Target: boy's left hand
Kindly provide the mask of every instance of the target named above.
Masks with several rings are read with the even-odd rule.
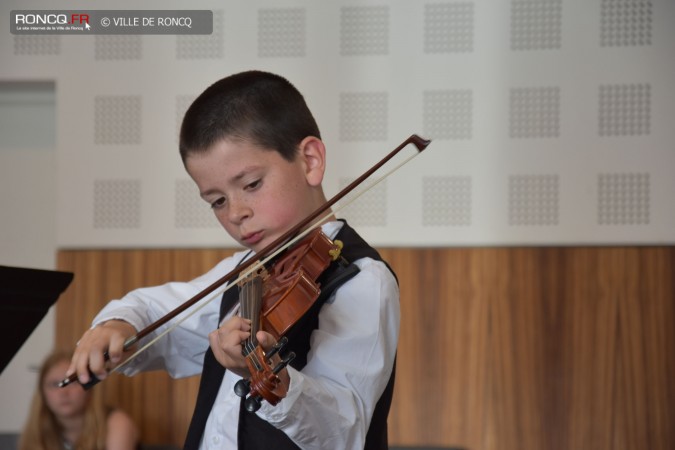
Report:
[[[217,361],[227,369],[240,376],[246,378],[250,377],[250,373],[247,366],[245,358],[242,353],[242,348],[241,343],[250,337],[250,320],[235,316],[224,322],[220,328],[210,333],[209,338],[210,346]],[[268,352],[276,342],[272,335],[264,331],[258,331],[256,335],[256,339],[265,352]],[[290,383],[290,379],[287,370],[283,369],[278,375],[284,385],[288,387]],[[272,363],[272,366],[276,365],[280,360],[278,355],[274,355]]]
[[[211,349],[217,361],[227,369],[240,376],[244,377],[248,377],[249,373],[244,356],[242,354],[242,348],[241,343],[250,337],[250,321],[237,316],[233,316],[222,324],[221,327],[209,334],[209,340]]]

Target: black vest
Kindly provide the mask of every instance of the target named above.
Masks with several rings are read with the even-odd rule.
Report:
[[[350,262],[366,257],[381,261],[380,255],[371,247],[345,222],[334,239],[343,241],[344,245],[342,252],[343,261],[333,263],[320,277],[321,294],[310,309],[285,335],[290,340],[284,352],[294,351],[297,357],[289,364],[299,371],[306,365],[306,360],[309,349],[309,339],[312,332],[318,328],[318,314],[323,304],[337,288],[358,273],[358,268]],[[207,419],[226,370],[216,361],[209,347],[206,353],[197,402],[184,447],[185,450],[194,450],[198,449]],[[298,448],[285,433],[266,422],[256,414],[247,412],[244,408],[242,399],[239,416],[238,445],[240,450],[258,449],[265,450],[270,449],[281,450]],[[386,387],[377,403],[366,438],[364,450],[384,450],[388,449],[387,434],[387,419],[393,394],[395,366]],[[221,304],[221,319],[236,302],[236,289],[231,289],[224,294]]]

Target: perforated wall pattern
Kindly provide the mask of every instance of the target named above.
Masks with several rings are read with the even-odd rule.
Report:
[[[224,232],[186,174],[177,149],[181,120],[192,101],[208,86],[227,75],[244,70],[268,70],[285,76],[302,92],[319,125],[328,156],[323,188],[329,198],[414,132],[433,141],[421,155],[341,212],[375,246],[408,246],[675,243],[675,125],[675,57],[675,3],[671,0],[510,0],[488,3],[471,0],[443,0],[374,2],[263,0],[255,2],[220,2],[196,0],[189,7],[213,11],[212,35],[12,36],[0,43],[0,78],[54,80],[57,92],[57,234],[60,247],[101,247],[238,245]],[[54,9],[52,1],[32,0],[31,9]],[[17,0],[0,4],[4,14],[22,8]],[[137,2],[119,0],[113,9],[139,9]],[[161,8],[185,9],[183,2],[166,0]],[[410,147],[385,170],[416,151]]]

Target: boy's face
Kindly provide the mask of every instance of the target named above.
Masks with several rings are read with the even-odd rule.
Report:
[[[257,252],[262,249],[295,225],[322,204],[323,196],[320,187],[324,169],[323,144],[318,140],[306,142],[314,138],[305,138],[294,161],[286,161],[278,152],[263,149],[245,140],[225,139],[218,142],[205,152],[190,155],[186,160],[187,171],[196,183],[204,200],[210,204],[222,226],[240,244]]]

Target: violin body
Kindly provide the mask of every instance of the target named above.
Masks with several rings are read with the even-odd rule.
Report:
[[[320,287],[316,281],[336,257],[341,249],[341,244],[332,242],[320,229],[316,229],[303,240],[285,253],[281,259],[277,260],[268,272],[268,279],[264,281],[262,307],[262,320],[261,329],[270,333],[278,340],[306,313],[319,296],[320,292]]]

